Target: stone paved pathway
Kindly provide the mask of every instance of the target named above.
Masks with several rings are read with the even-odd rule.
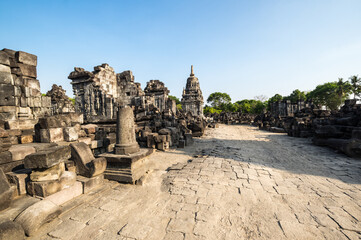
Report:
[[[221,239],[361,239],[361,161],[352,159],[328,149],[313,146],[308,139],[298,139],[279,134],[261,131],[249,126],[230,126],[222,125],[216,129],[209,129],[203,138],[196,140],[195,145],[190,148],[155,153],[150,157],[155,161],[154,170],[149,176],[148,181],[142,186],[125,185],[109,182],[106,188],[82,196],[84,201],[80,204],[43,228],[34,239]]]

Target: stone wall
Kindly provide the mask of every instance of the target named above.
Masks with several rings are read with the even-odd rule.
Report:
[[[0,120],[6,121],[10,121],[28,119],[35,119],[42,116],[50,114],[50,106],[51,108],[50,98],[42,95],[40,91],[40,84],[38,79],[37,81],[37,56],[25,52],[6,49],[0,50],[0,96],[1,94],[0,103]]]

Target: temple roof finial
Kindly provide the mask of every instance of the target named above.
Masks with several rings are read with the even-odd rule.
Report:
[[[194,76],[193,67],[193,65],[191,65],[191,72],[190,76]]]

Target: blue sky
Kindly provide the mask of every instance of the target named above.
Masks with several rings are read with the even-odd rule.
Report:
[[[38,75],[43,93],[47,92],[53,83],[63,86],[72,97],[71,81],[66,78],[75,66],[91,70],[97,65],[107,63],[117,71],[132,70],[136,80],[144,88],[147,81],[157,79],[162,80],[174,96],[180,97],[190,71],[190,64],[194,65],[195,74],[199,79],[205,100],[212,92],[218,91],[230,94],[232,100],[251,99],[258,95],[272,96],[277,93],[288,96],[294,89],[311,90],[319,84],[330,81],[336,81],[339,76],[347,79],[350,75],[361,74],[361,1],[303,0],[265,1],[233,1],[229,0],[215,1],[196,0],[168,1],[133,0],[125,1],[10,1],[0,0],[0,25],[1,29],[0,48],[7,48],[29,52],[38,56]]]

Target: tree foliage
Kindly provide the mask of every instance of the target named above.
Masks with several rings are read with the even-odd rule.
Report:
[[[230,103],[231,103],[231,98],[227,93],[215,92],[211,94],[210,94],[207,100],[207,104],[208,103],[214,108],[218,109],[225,108],[223,107]]]
[[[212,107],[206,105],[203,110],[204,115],[205,114],[209,114],[218,113],[218,114],[222,112],[222,110],[218,110]]]
[[[276,102],[283,100],[283,98],[280,94],[276,94],[268,100],[269,103]]]
[[[351,87],[351,92],[353,93],[354,97],[355,100],[357,96],[358,97],[359,97],[361,93],[361,79],[357,76],[359,75],[354,75],[349,78]]]
[[[245,99],[244,100],[238,101],[234,104],[238,104],[239,108],[239,110],[243,113],[250,113],[259,114],[263,112],[267,105],[267,103],[259,100],[249,99],[251,100]]]
[[[173,100],[175,100],[177,105],[182,103],[180,102],[179,98],[175,97],[177,96],[168,95],[168,99],[169,98]]]
[[[303,91],[302,93],[299,89],[294,90],[289,96],[283,98],[283,100],[289,100],[293,103],[297,103],[299,101],[305,101],[306,99],[306,95]]]
[[[319,106],[325,106],[332,110],[336,110],[341,106],[343,101],[352,93],[355,97],[361,95],[361,79],[356,75],[349,77],[349,81],[345,81],[341,78],[334,82],[329,82],[319,85],[313,90],[307,93],[296,88],[289,96],[284,97],[278,93],[266,101],[267,98],[263,95],[256,96],[255,99],[246,99],[238,101],[234,103],[231,102],[231,98],[227,93],[215,92],[208,97],[207,102],[212,106],[206,106],[204,109],[204,113],[219,113],[223,111],[230,112],[236,112],[260,114],[268,107],[270,107],[272,103],[284,100],[289,100],[294,104],[300,101],[305,101],[309,100]]]
[[[346,99],[350,92],[350,87],[349,83],[345,82],[339,80],[338,82],[330,82],[323,84],[319,85],[312,91],[307,94],[307,98],[312,100],[314,104],[321,106],[323,105],[327,107],[332,110],[337,110],[340,105],[341,105],[342,101]]]
[[[71,104],[75,105],[75,98],[70,98],[69,96],[69,100],[73,103]]]

